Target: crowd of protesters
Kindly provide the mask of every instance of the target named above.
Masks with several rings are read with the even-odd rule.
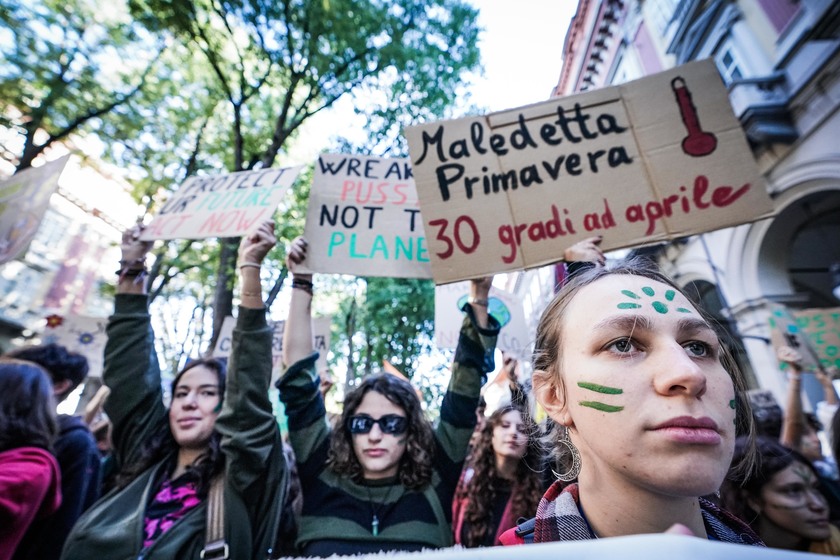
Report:
[[[56,405],[86,380],[86,359],[54,344],[19,348],[0,358],[0,560],[116,558],[197,559],[341,555],[578,540],[652,533],[670,533],[740,544],[840,555],[840,483],[835,456],[824,452],[817,432],[826,432],[836,454],[840,447],[840,413],[830,371],[815,372],[825,391],[819,421],[805,413],[801,399],[802,357],[793,347],[779,349],[779,361],[787,367],[789,388],[781,425],[771,429],[754,420],[743,376],[708,316],[676,284],[642,260],[607,264],[594,237],[568,249],[566,280],[539,320],[529,379],[521,379],[522,366],[506,355],[501,377],[506,399],[482,399],[501,326],[488,309],[492,277],[471,281],[458,343],[436,426],[426,419],[421,395],[409,381],[386,372],[365,377],[344,396],[341,415],[327,414],[324,396],[331,387],[311,343],[314,278],[302,268],[309,247],[302,237],[291,242],[287,258],[292,287],[283,345],[283,371],[276,383],[289,429],[284,442],[269,394],[272,365],[272,332],[267,322],[260,273],[266,255],[277,241],[269,221],[240,243],[237,262],[240,300],[229,361],[197,357],[173,376],[170,404],[165,404],[144,276],[150,243],[142,240],[142,225],[124,233],[114,308],[107,329],[101,402],[108,429],[93,424],[98,404],[83,418],[55,414]]]

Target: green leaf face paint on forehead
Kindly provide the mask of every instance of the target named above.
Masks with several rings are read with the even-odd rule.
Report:
[[[671,288],[664,291],[664,301],[656,299],[650,303],[651,307],[658,313],[665,314],[669,312],[669,307],[667,302],[673,302],[677,292]],[[632,301],[630,302],[622,302],[617,305],[617,309],[635,309],[642,308],[643,304]],[[656,292],[653,287],[646,286],[641,288],[642,294],[648,298],[656,298]],[[634,300],[643,300],[642,296],[630,290],[621,290],[621,294]],[[692,310],[682,307],[676,307],[675,311],[679,313],[692,313]]]

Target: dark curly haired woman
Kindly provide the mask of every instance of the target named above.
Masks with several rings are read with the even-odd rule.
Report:
[[[537,448],[530,440],[530,434],[535,434],[535,428],[528,416],[515,405],[506,405],[493,412],[482,429],[453,504],[453,523],[455,543],[470,547],[500,545],[499,536],[507,530],[515,526],[519,518],[532,516],[544,491]]]
[[[311,277],[296,270],[306,256],[306,241],[297,239],[289,252],[288,265],[294,276],[289,316],[284,333],[284,362],[291,365],[277,383],[289,422],[290,440],[296,454],[304,500],[297,543],[303,556],[327,556],[444,547],[452,545],[451,504],[475,421],[475,411],[484,375],[493,368],[492,356],[499,327],[495,320],[488,317],[486,303],[491,279],[471,282],[472,302],[464,306],[466,313],[448,389],[442,404],[439,424],[434,431],[422,414],[421,402],[409,383],[389,374],[370,376],[346,397],[340,423],[331,431],[319,389],[315,361],[318,355],[312,351],[310,304],[312,293]]]

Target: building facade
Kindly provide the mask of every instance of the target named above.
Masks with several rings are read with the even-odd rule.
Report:
[[[840,283],[840,52],[840,1],[820,0],[580,0],[564,44],[564,63],[553,96],[563,96],[629,81],[694,60],[713,58],[727,88],[733,110],[741,123],[775,206],[775,217],[639,250],[657,260],[664,271],[694,295],[730,332],[753,387],[770,390],[782,403],[786,384],[770,341],[770,316],[775,303],[794,309],[837,308],[840,302],[832,290]],[[544,270],[521,274],[517,288],[533,311],[550,297],[552,276]],[[821,399],[816,384],[804,382],[812,402]],[[840,367],[840,354],[834,361]]]
[[[119,244],[122,232],[132,224],[138,215],[138,204],[130,197],[128,185],[103,165],[96,166],[73,156],[59,178],[58,190],[51,196],[49,206],[35,236],[23,253],[0,267],[0,352],[11,348],[14,340],[31,339],[38,340],[38,335],[43,333],[48,315],[105,317],[112,312],[112,298],[102,294],[103,284],[112,285],[116,264],[119,259]],[[58,148],[51,151],[50,158],[60,157],[66,149]]]

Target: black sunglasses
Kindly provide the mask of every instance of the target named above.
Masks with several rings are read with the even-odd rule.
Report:
[[[378,424],[382,432],[386,434],[397,435],[403,434],[407,429],[407,421],[405,417],[394,414],[385,415],[378,419],[374,419],[367,415],[352,415],[347,421],[347,428],[351,434],[368,434],[372,429],[374,424]]]

